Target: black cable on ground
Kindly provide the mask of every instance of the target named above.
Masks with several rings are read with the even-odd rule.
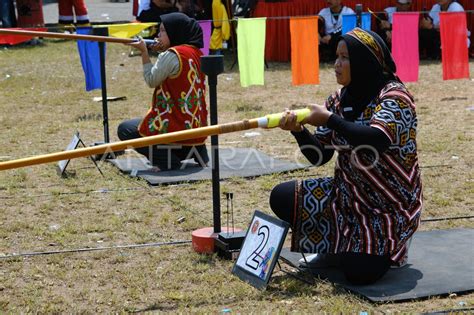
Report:
[[[103,247],[87,248],[71,249],[51,251],[19,253],[15,253],[7,255],[1,256],[0,255],[0,259],[5,259],[21,257],[26,257],[46,255],[71,253],[86,252],[106,250],[119,249],[129,249],[149,247],[158,247],[168,245],[177,245],[188,244],[193,241],[187,240],[181,240],[179,241],[162,242],[154,243],[135,244],[127,245],[119,245]]]
[[[147,189],[145,188],[120,188],[116,189],[100,188],[102,189],[86,190],[88,191],[69,192],[49,193],[32,195],[32,194],[23,195],[19,196],[0,196],[0,199],[11,199],[29,197],[49,197],[67,195],[87,195],[93,193],[107,193],[112,192],[133,191],[142,191]]]
[[[453,165],[445,164],[439,164],[437,165],[425,165],[427,166],[420,165],[421,170],[422,169],[427,168],[431,168],[446,167],[450,168],[454,166]]]
[[[422,315],[433,315],[450,314],[456,314],[460,313],[465,314],[472,314],[474,310],[474,307],[470,307],[471,308],[448,309],[450,310],[434,311],[435,312],[422,313]]]
[[[48,193],[32,195],[32,194],[21,195],[9,196],[0,196],[0,199],[12,199],[28,197],[49,197],[67,195],[82,195],[80,194],[87,195],[93,193],[104,193],[126,191],[143,191],[156,192],[152,187],[144,184],[142,185],[137,181],[133,181],[134,184],[139,186],[139,188],[127,187],[129,188],[121,188],[111,189],[105,188],[95,189],[84,191],[70,192]],[[187,183],[181,183],[179,184],[173,184],[167,185],[168,187],[187,186],[191,184]],[[47,188],[56,188],[61,186],[50,186]],[[30,188],[25,188],[22,190],[27,190]],[[38,188],[39,190],[43,190],[43,188]],[[125,177],[124,175],[120,174],[121,176]]]
[[[48,197],[66,195],[78,195],[83,194],[85,195],[93,193],[103,193],[125,191],[142,191],[147,190],[152,193],[153,189],[153,186],[143,184],[138,181],[132,181],[133,184],[138,186],[142,189],[136,188],[122,188],[112,189],[104,188],[93,190],[82,191],[74,192],[70,192],[48,193],[32,195],[32,194],[23,195],[7,196],[0,196],[0,200],[3,199],[12,199],[28,197]],[[452,167],[452,165],[443,164],[439,165],[420,166],[420,168],[425,168],[448,167]],[[288,172],[281,173],[279,178],[284,179],[289,178],[293,180],[294,176]],[[186,182],[181,183],[164,185],[168,187],[183,186],[188,186],[192,184]],[[119,176],[129,179],[130,177],[122,173],[118,173]],[[54,186],[49,186],[46,188],[52,188],[63,187],[61,186],[53,185]],[[31,188],[24,188],[21,190],[31,190]],[[43,190],[45,188],[39,188],[39,190]]]
[[[455,220],[466,219],[470,219],[474,218],[474,215],[469,215],[471,216],[462,216],[452,217],[448,217],[432,218],[422,219],[421,222],[429,222],[440,221]]]

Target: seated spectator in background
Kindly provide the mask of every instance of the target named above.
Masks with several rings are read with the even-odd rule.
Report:
[[[197,19],[197,18],[200,14],[201,9],[199,5],[192,0],[177,0],[176,2],[176,6],[179,12],[181,12],[185,14],[189,17]]]
[[[7,28],[16,27],[16,22],[15,7],[13,3],[13,0],[0,0],[0,17],[1,27],[3,28]]]
[[[462,5],[452,0],[437,0],[437,4],[434,4],[429,14],[430,15],[423,14],[420,20],[419,45],[421,55],[430,59],[439,59],[441,55],[440,25],[439,12],[464,12]],[[470,47],[469,35],[470,37],[470,32],[468,30],[467,46]]]
[[[137,20],[141,22],[160,22],[160,15],[169,13],[174,12],[181,12],[192,18],[196,18],[203,14],[202,9],[194,0],[139,0],[139,7],[137,16]]]
[[[195,19],[200,20],[212,20],[212,2],[209,0],[194,0],[195,6],[199,9],[197,10]]]
[[[212,37],[211,35],[210,44],[211,54],[220,55],[222,54],[222,49],[225,49],[227,44],[226,42],[230,37],[230,24],[228,18],[227,12],[225,7],[221,0],[213,0],[212,4],[213,26]]]
[[[138,11],[137,20],[141,22],[161,22],[160,15],[173,12],[177,12],[178,8],[176,6],[176,0],[139,0],[139,7]]]
[[[58,0],[58,7],[59,15],[58,22],[60,25],[69,26],[74,23],[74,14],[75,16],[77,26],[90,26],[90,23],[88,15],[88,11],[84,0]]]
[[[391,47],[392,30],[393,18],[393,13],[398,12],[406,12],[412,10],[412,0],[396,0],[395,6],[385,8],[383,13],[377,16],[381,19],[377,21],[378,29],[378,33],[385,42],[390,49]]]
[[[356,14],[351,8],[342,5],[342,0],[328,0],[327,2],[328,6],[320,11],[318,14],[321,22],[319,23],[320,45],[320,55],[322,60],[332,60],[335,58],[335,54],[339,37],[342,33],[342,14]]]

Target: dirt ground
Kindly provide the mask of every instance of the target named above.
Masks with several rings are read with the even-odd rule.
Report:
[[[82,158],[71,161],[67,169],[76,174],[65,179],[57,176],[55,163],[0,172],[0,312],[13,313],[40,312],[133,312],[149,310],[168,312],[221,313],[289,312],[304,313],[398,313],[421,313],[474,307],[474,294],[454,295],[401,303],[372,304],[330,283],[318,280],[313,286],[280,272],[275,272],[267,291],[258,291],[231,274],[232,262],[194,253],[189,243],[131,249],[121,248],[99,251],[85,251],[25,257],[3,258],[12,254],[191,240],[191,230],[212,225],[212,190],[210,181],[179,185],[150,187],[143,181],[126,177],[108,163],[99,163],[105,177],[101,176],[89,159]],[[64,150],[77,130],[87,145],[103,139],[101,103],[93,101],[101,91],[85,92],[83,75],[74,42],[47,41],[40,46],[0,50],[0,144],[0,160],[9,160]],[[474,79],[443,81],[441,63],[423,61],[420,67],[419,82],[406,84],[416,99],[419,122],[418,142],[424,189],[424,206],[422,219],[474,215],[473,143]],[[218,87],[219,123],[257,117],[287,108],[299,108],[310,102],[322,103],[337,86],[331,65],[323,64],[320,69],[321,85],[291,87],[291,69],[288,63],[269,63],[264,86],[240,87],[238,68],[230,69],[234,56],[226,55],[226,72],[219,76]],[[143,82],[140,57],[129,57],[129,48],[122,45],[107,45],[107,87],[109,96],[126,96],[126,100],[109,103],[111,141],[117,141],[116,129],[121,120],[144,115],[153,93]],[[272,187],[280,182],[298,178],[330,176],[334,165],[332,161],[324,166],[290,173],[269,175],[252,179],[234,178],[221,182],[221,191],[234,192],[235,226],[246,228],[255,209],[270,213],[268,198]],[[258,130],[259,136],[246,137],[244,131],[223,135],[219,139],[221,146],[255,148],[275,157],[292,161],[304,161],[291,135],[281,130]],[[474,228],[473,219],[424,222],[419,229]],[[474,73],[474,62],[470,61],[470,74]]]

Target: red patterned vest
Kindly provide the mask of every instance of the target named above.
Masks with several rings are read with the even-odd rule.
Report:
[[[181,45],[170,48],[178,57],[180,65],[179,71],[175,76],[166,78],[160,86],[156,88],[153,95],[152,106],[138,127],[139,134],[143,136],[148,136],[207,126],[207,108],[205,100],[205,76],[201,71],[200,57],[202,54],[200,50],[194,46],[184,45]],[[176,143],[191,145],[203,144],[206,139],[206,137],[179,142]]]

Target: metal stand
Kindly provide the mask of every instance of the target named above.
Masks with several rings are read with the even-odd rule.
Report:
[[[110,142],[109,132],[108,117],[107,89],[106,79],[105,56],[105,42],[99,42],[99,53],[100,63],[101,81],[102,101],[103,117],[104,139],[105,144]],[[93,28],[93,35],[108,36],[108,28]]]
[[[226,232],[222,232],[218,234],[214,244],[218,255],[220,257],[233,260],[237,258],[240,252],[241,247],[246,235],[246,231],[242,231],[241,229],[235,229],[234,226],[233,203],[233,193],[227,192],[225,194],[227,202],[227,208],[226,215],[227,221]],[[230,232],[229,213],[230,211],[232,229]]]
[[[192,245],[194,250],[199,253],[215,253],[215,240],[221,231],[220,194],[219,156],[218,145],[218,136],[214,134],[211,138],[212,182],[213,204],[213,228],[209,227],[199,229],[192,232]],[[211,125],[218,125],[217,106],[217,75],[224,71],[223,55],[209,55],[201,57],[201,69],[208,77],[210,108],[210,119]]]
[[[66,151],[75,150],[79,145],[80,143],[83,147],[87,147],[86,146],[80,137],[80,132],[76,131],[71,141],[68,145],[66,149]],[[66,160],[60,160],[57,166],[57,174],[64,178],[68,177],[68,173],[66,172],[66,168],[68,165],[70,161],[70,159]],[[93,162],[96,168],[100,173],[104,178],[105,176],[96,161],[91,157],[90,158]]]
[[[233,233],[230,245],[228,238],[224,237],[222,242],[218,240],[227,233],[221,233],[220,187],[219,161],[218,136],[214,134],[211,138],[212,179],[213,207],[213,228],[209,227],[196,230],[192,232],[192,241],[193,249],[199,253],[214,253],[216,250],[225,257],[231,259],[236,259],[241,244],[245,236],[245,233],[238,229],[231,228],[235,231],[241,234]],[[208,77],[210,108],[210,117],[211,125],[218,125],[217,106],[217,75],[224,71],[224,64],[222,55],[201,56],[201,69]]]
[[[356,4],[355,8],[356,16],[356,26],[360,28],[362,27],[362,19],[361,17],[363,6],[362,4]]]
[[[105,42],[98,42],[99,48],[100,67],[101,79],[101,88],[102,102],[103,118],[104,140],[103,142],[94,142],[93,146],[102,144],[106,143],[110,143],[109,129],[108,114],[108,103],[107,90],[105,56]],[[123,151],[118,152],[111,152],[94,156],[93,159],[97,160],[108,159],[112,159],[119,155],[123,153]],[[107,27],[102,27],[100,28],[93,28],[93,34],[101,36],[108,36],[109,35]]]

